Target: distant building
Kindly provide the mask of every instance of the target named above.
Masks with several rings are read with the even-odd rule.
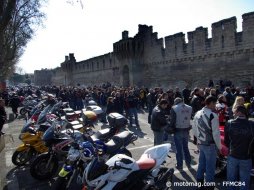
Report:
[[[37,85],[51,85],[52,83],[52,78],[54,71],[54,69],[43,69],[39,70],[35,70],[34,73],[34,84]]]
[[[139,25],[138,33],[133,37],[128,37],[128,31],[123,31],[121,40],[113,44],[113,52],[82,61],[77,62],[73,53],[65,57],[65,61],[61,63],[61,67],[54,70],[47,70],[35,71],[35,83],[40,85],[42,84],[73,85],[82,84],[89,85],[100,84],[108,81],[115,84],[124,86],[133,85],[152,87],[155,86],[177,86],[182,87],[188,84],[192,86],[207,86],[210,79],[215,81],[224,80],[231,80],[235,85],[244,86],[248,83],[254,84],[254,12],[242,14],[242,32],[236,32],[237,25],[236,17],[225,19],[212,24],[212,38],[208,38],[208,29],[200,26],[193,31],[187,33],[188,43],[186,42],[184,33],[179,33],[158,39],[157,32],[153,32],[152,26],[143,25]]]

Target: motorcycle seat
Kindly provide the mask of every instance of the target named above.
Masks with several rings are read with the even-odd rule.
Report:
[[[140,158],[136,163],[137,163],[140,169],[149,169],[153,168],[156,164],[156,160],[155,160],[151,158],[150,159],[148,154],[143,154]]]
[[[73,112],[77,115],[80,115],[82,111],[75,111]]]
[[[133,135],[133,133],[129,131],[124,131],[118,134],[113,136],[112,139],[118,141],[123,141],[124,142],[129,140]]]
[[[133,133],[128,131],[124,131],[118,134],[113,136],[111,140],[105,144],[107,147],[107,152],[108,154],[112,154],[113,153],[119,149],[126,144],[125,143],[125,142],[129,142],[131,137],[133,136]]]
[[[66,113],[67,118],[69,116],[70,117],[75,115],[77,115],[73,112],[69,113]]]
[[[74,130],[79,130],[84,126],[81,124],[76,124],[78,125],[74,125],[72,126]]]
[[[66,113],[72,113],[73,111],[73,109],[71,108],[65,108],[62,110]]]
[[[71,121],[73,122],[69,122],[72,126],[80,124],[80,122],[78,121]]]
[[[91,137],[94,141],[97,140],[103,140],[107,138],[109,136],[110,132],[110,128],[105,128],[107,129],[100,130],[98,131],[93,135]]]

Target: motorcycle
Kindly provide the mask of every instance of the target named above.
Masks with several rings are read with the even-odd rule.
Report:
[[[24,100],[23,105],[23,106],[20,110],[20,115],[24,116],[27,114],[25,113],[30,113],[33,109],[38,103],[38,101],[36,100]]]
[[[42,137],[45,131],[50,127],[52,123],[56,118],[57,117],[53,114],[47,114],[52,108],[51,106],[47,106],[40,114],[38,118],[38,112],[41,112],[39,111],[34,113],[34,114],[23,127],[19,136],[19,139],[23,142],[15,151],[12,156],[12,161],[14,165],[19,166],[25,165],[26,163],[30,161],[37,155],[48,151],[48,149],[45,145],[42,139]],[[38,119],[36,120],[36,116]]]
[[[85,141],[80,145],[76,143],[70,148],[66,162],[60,171],[55,184],[55,189],[60,190],[69,189],[71,185],[73,179],[77,174],[77,184],[81,184],[84,169],[88,162],[95,156],[96,150],[100,151],[100,155],[103,155],[103,159],[107,160],[116,154],[124,154],[130,157],[132,156],[130,152],[125,147],[137,140],[137,136],[132,132],[128,131],[121,132],[117,135],[113,136],[111,140],[107,143],[103,143],[102,141]]]
[[[40,127],[37,129],[34,128],[34,123],[30,122],[26,124],[25,124],[21,131],[21,133],[19,136],[19,138],[23,143],[20,145],[18,147],[15,151],[12,156],[12,163],[17,166],[21,166],[24,165],[32,159],[35,155],[48,151],[48,148],[45,146],[43,141],[42,140],[42,136],[46,129],[42,127]]]
[[[39,180],[41,180],[50,179],[56,172],[58,168],[59,161],[64,159],[67,154],[68,153],[70,144],[75,141],[72,139],[78,138],[82,138],[82,133],[76,130],[72,137],[67,131],[63,131],[59,130],[68,122],[64,121],[54,121],[52,125],[49,129],[47,129],[43,136],[43,140],[45,144],[48,148],[48,152],[43,153],[36,157],[32,163],[30,167],[30,172],[32,176],[33,177]]]
[[[168,189],[166,183],[172,183],[172,177],[175,169],[170,169],[163,166],[163,164],[165,161],[171,148],[171,144],[162,144],[148,149],[143,153],[138,161],[136,161],[132,158],[123,154],[118,154],[106,161],[99,156],[93,158],[91,162],[87,166],[84,172],[83,179],[84,187],[83,185],[83,190],[113,190],[119,189],[123,190],[130,189],[128,190],[137,189]]]

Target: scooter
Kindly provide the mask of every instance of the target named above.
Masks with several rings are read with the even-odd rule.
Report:
[[[167,182],[172,183],[172,178],[174,171],[174,169],[167,168],[162,165],[165,161],[171,148],[171,144],[168,143],[152,147],[148,149],[143,153],[138,161],[135,161],[134,159],[123,154],[117,154],[107,161],[106,161],[99,156],[93,158],[93,160],[89,163],[84,172],[83,183],[84,183],[83,190],[114,190],[119,189],[123,190],[142,189],[167,189]]]

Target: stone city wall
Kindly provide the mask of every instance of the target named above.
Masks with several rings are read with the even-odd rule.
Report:
[[[65,57],[65,61],[61,65],[61,72],[55,72],[52,77],[53,81],[62,81],[62,84],[67,85],[86,84],[84,85],[99,84],[107,81],[119,85],[136,85],[140,86],[144,85],[149,87],[160,86],[168,87],[173,86],[183,87],[187,84],[193,86],[207,86],[209,79],[216,81],[221,80],[231,80],[235,85],[244,86],[248,83],[254,84],[254,12],[242,15],[242,32],[236,32],[237,24],[236,17],[225,19],[212,24],[211,38],[208,38],[208,29],[200,26],[193,31],[187,33],[188,42],[186,42],[184,33],[179,33],[158,39],[158,34],[154,32],[152,26],[143,25],[139,25],[138,33],[133,37],[128,37],[128,31],[123,31],[121,40],[113,44],[113,52],[82,61],[76,62],[74,54]]]

